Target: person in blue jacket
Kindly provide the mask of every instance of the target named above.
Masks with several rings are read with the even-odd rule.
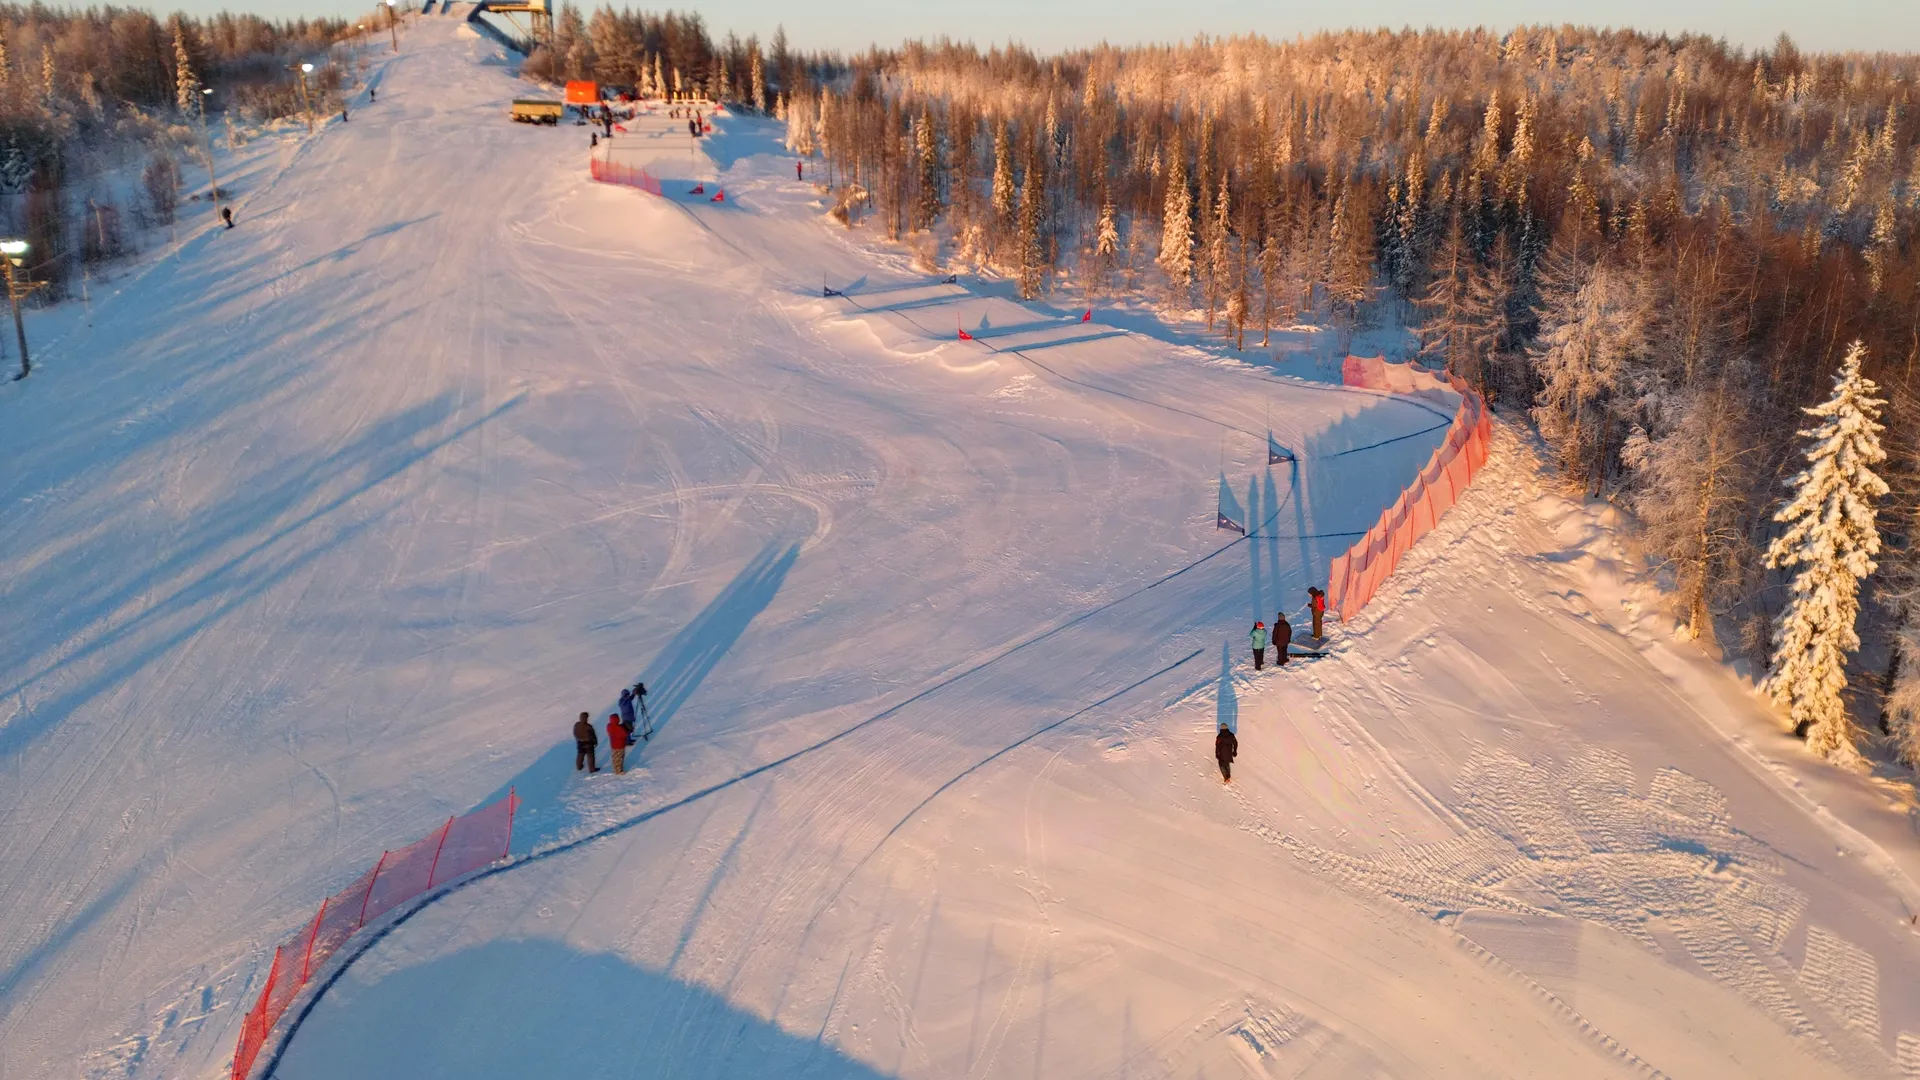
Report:
[[[1268,634],[1264,622],[1257,621],[1250,635],[1252,651],[1256,670],[1261,670],[1264,665],[1265,654],[1268,641]]]
[[[624,729],[629,743],[634,735],[636,724],[636,719],[633,695],[631,689],[622,689],[618,701],[618,709],[621,725]]]

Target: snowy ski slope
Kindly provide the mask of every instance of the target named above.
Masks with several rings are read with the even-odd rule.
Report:
[[[242,197],[240,230],[198,235],[68,334],[33,377],[0,397],[0,1077],[220,1077],[274,944],[379,854],[514,786],[524,800],[512,868],[438,898],[369,944],[298,1025],[276,1077],[755,1077],[1915,1076],[1920,1069],[1914,841],[1897,787],[1811,769],[1733,677],[1669,641],[1604,513],[1545,496],[1528,446],[1504,430],[1486,474],[1323,660],[1252,675],[1244,632],[1285,606],[1304,635],[1304,588],[1395,496],[1439,438],[1444,409],[1283,376],[1309,368],[1170,343],[1149,323],[1018,304],[991,289],[941,285],[830,224],[765,125],[735,120],[697,147],[674,120],[638,121],[614,152],[667,178],[667,201],[585,179],[585,130],[506,124],[512,68],[454,19],[426,18],[383,72],[381,100],[312,139]],[[572,773],[571,719],[644,677],[660,731],[625,777]],[[1211,528],[1222,463],[1261,529],[1241,544]],[[1211,733],[1233,723],[1243,747],[1231,788],[1212,770]],[[1301,467],[1264,466],[1268,424]],[[695,180],[726,187],[726,203],[683,196]]]

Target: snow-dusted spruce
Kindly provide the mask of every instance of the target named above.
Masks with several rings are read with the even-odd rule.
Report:
[[[1875,501],[1889,492],[1888,486],[1870,467],[1887,457],[1879,441],[1881,400],[1876,385],[1861,374],[1865,345],[1855,340],[1844,359],[1828,402],[1803,410],[1820,422],[1798,434],[1813,441],[1806,454],[1808,467],[1793,479],[1794,495],[1774,518],[1789,525],[1766,552],[1769,567],[1796,568],[1789,604],[1778,620],[1775,651],[1768,689],[1776,703],[1788,706],[1797,732],[1806,738],[1810,750],[1836,764],[1857,768],[1864,764],[1857,745],[1859,736],[1840,697],[1846,685],[1845,658],[1861,644],[1855,628],[1860,581],[1875,570],[1881,543],[1876,523]]]
[[[1183,149],[1176,147],[1168,168],[1161,250],[1157,261],[1166,274],[1176,295],[1184,301],[1193,276],[1191,209],[1191,195],[1187,185]]]

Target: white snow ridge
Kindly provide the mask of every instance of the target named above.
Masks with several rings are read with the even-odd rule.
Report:
[[[1247,629],[1285,609],[1306,647],[1305,588],[1392,502],[1441,439],[1430,404],[1283,376],[1272,364],[1012,301],[1003,282],[940,284],[896,250],[860,247],[779,148],[773,122],[726,116],[699,146],[663,115],[614,136],[614,154],[663,178],[664,198],[587,179],[585,131],[507,123],[518,84],[490,44],[426,18],[382,71],[380,99],[296,145],[237,192],[239,228],[196,233],[80,321],[36,315],[47,346],[34,374],[0,398],[0,1077],[223,1078],[274,947],[380,855],[513,788],[522,800],[509,864],[389,916],[335,956],[277,1027],[253,1075],[305,1080],[375,1077],[1884,1077],[1920,1075],[1920,900],[1905,802],[1879,781],[1810,764],[1748,685],[1673,639],[1609,513],[1547,495],[1528,441],[1499,424],[1487,469],[1321,657],[1252,671]],[[603,726],[620,688],[645,679],[656,732],[615,776],[574,772],[571,724],[583,709]],[[1244,541],[1212,528],[1221,471],[1256,525]],[[1221,723],[1239,733],[1232,785],[1222,784],[1210,748]],[[1267,430],[1301,460],[1267,467]]]

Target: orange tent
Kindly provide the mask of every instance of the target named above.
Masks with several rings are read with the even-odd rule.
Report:
[[[601,100],[597,83],[592,81],[570,81],[566,83],[564,101],[570,105],[586,105],[597,104]]]

